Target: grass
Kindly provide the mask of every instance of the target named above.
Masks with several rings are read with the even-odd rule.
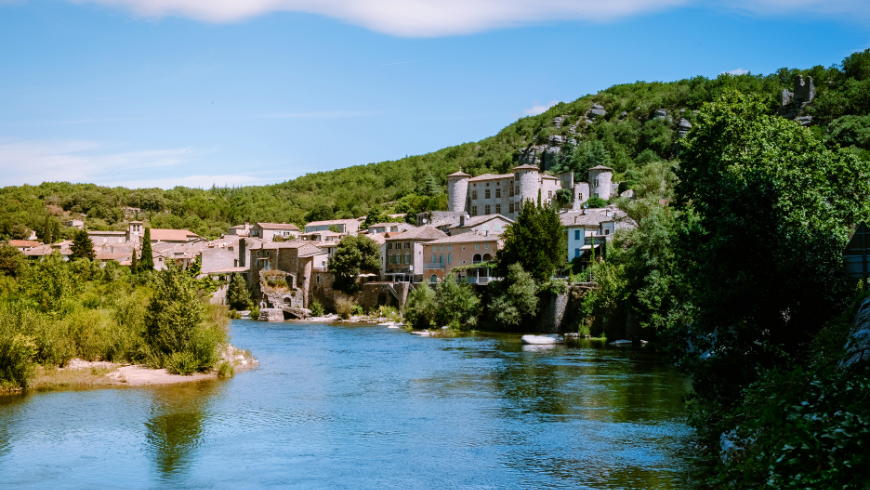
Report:
[[[28,391],[40,392],[95,389],[118,385],[117,381],[109,380],[106,375],[117,370],[118,366],[110,368],[104,367],[94,367],[79,369],[61,369],[53,366],[45,367],[40,366],[35,377],[28,386]]]

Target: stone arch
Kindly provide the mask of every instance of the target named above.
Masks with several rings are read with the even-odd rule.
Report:
[[[483,261],[490,261],[492,259],[491,255],[487,253],[488,254],[484,254],[483,259]]]
[[[481,260],[481,255],[479,254],[474,254],[473,258],[472,259],[473,264],[475,263],[479,263]]]

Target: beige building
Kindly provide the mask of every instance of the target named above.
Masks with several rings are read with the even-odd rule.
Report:
[[[405,232],[416,227],[415,226],[404,222],[391,222],[389,223],[380,223],[369,226],[367,230],[369,234],[378,234]]]
[[[336,227],[339,233],[347,235],[354,235],[358,233],[360,228],[360,221],[355,219],[341,219],[335,220],[318,221],[307,223],[305,227],[305,233],[309,233],[319,231],[329,231],[332,226]]]
[[[436,283],[441,281],[457,267],[464,267],[458,275],[466,281],[473,284],[486,284],[492,279],[489,268],[483,265],[495,260],[495,255],[503,243],[498,235],[485,235],[477,233],[465,233],[427,242],[424,247],[424,256],[426,260],[423,271],[424,279],[431,283]],[[479,268],[469,267],[480,264]]]
[[[464,216],[460,217],[459,223],[449,229],[451,235],[455,235],[473,232],[482,235],[500,235],[505,231],[506,227],[514,223],[514,220],[505,217],[501,215],[485,215],[481,216],[467,218]]]
[[[301,231],[296,225],[285,223],[256,223],[249,229],[249,236],[261,239],[268,242],[274,241],[277,236],[285,240],[290,240],[299,236]]]
[[[392,280],[404,282],[419,282],[423,280],[424,259],[423,252],[426,243],[435,240],[448,237],[445,233],[432,226],[422,226],[396,235],[390,234],[385,239],[385,245],[382,277],[388,281]]]

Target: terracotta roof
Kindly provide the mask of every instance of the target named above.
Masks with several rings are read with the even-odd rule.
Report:
[[[298,239],[285,242],[262,242],[259,247],[255,246],[248,247],[250,249],[297,249],[304,246],[311,245],[311,241],[305,241]]]
[[[386,240],[386,234],[372,234],[370,235],[366,235],[367,237],[368,238],[374,241],[380,245],[384,244]],[[400,232],[395,232],[398,233]],[[336,242],[331,242],[334,243]]]
[[[531,170],[535,170],[540,171],[539,167],[532,165],[527,164],[519,166],[513,168],[512,171],[528,169]]]
[[[300,234],[300,236],[341,236],[344,234],[340,233],[334,232],[327,230],[324,230],[320,231],[316,231],[305,233]]]
[[[340,219],[336,220],[314,221],[306,224],[305,226],[322,226],[326,225],[351,224],[357,224],[360,222],[355,219]]]
[[[516,221],[499,214],[492,214],[490,215],[485,215],[472,217],[465,220],[465,225],[461,227],[458,223],[450,228],[463,228],[476,226],[497,218],[501,218],[511,224],[512,224]]]
[[[315,245],[311,244],[307,244],[306,246],[299,248],[298,253],[298,257],[311,257],[319,255],[324,255],[328,252],[321,249],[321,248]]]
[[[612,173],[612,168],[607,167],[602,165],[598,165],[589,169],[590,171],[593,170],[604,170],[611,171]]]
[[[427,245],[460,243],[477,242],[497,242],[501,239],[499,235],[493,234],[488,236],[473,232],[469,232],[451,236],[426,243]]]
[[[461,171],[460,171],[447,175],[448,179],[450,177],[470,177],[470,175]]]
[[[296,225],[285,223],[255,223],[259,226],[264,229],[275,230],[300,231],[300,230]],[[240,225],[242,229],[245,225]]]
[[[36,247],[42,245],[39,241],[25,240],[9,240],[8,245],[15,247]]]
[[[152,241],[168,241],[185,242],[199,236],[185,229],[180,230],[174,229],[150,229],[150,237]]]
[[[391,234],[386,240],[433,240],[443,238],[447,236],[445,233],[435,227],[430,225],[427,225],[396,234]]]
[[[41,247],[36,247],[25,250],[23,253],[26,256],[43,256],[50,255],[54,251],[51,247],[45,246],[39,246]]]
[[[513,179],[515,175],[511,174],[492,174],[486,173],[488,174],[483,174],[469,179],[468,178],[469,182],[473,182],[491,180]]]
[[[403,225],[409,227],[409,228],[414,226],[407,223],[399,222],[389,222],[387,223],[381,223],[373,224],[369,226],[369,229],[377,227],[397,226],[401,226]]]
[[[560,178],[556,176],[545,174],[540,177],[543,179],[549,179],[556,180],[560,180]]]

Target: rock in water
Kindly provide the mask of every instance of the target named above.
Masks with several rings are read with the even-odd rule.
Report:
[[[537,335],[525,335],[521,337],[521,342],[525,344],[536,345],[548,345],[562,343],[564,340],[558,337]]]

